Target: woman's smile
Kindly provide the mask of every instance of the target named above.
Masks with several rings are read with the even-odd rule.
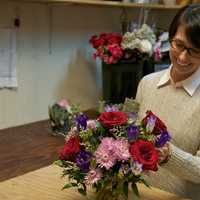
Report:
[[[185,63],[180,61],[178,58],[177,61],[176,61],[178,65],[183,66],[181,67],[186,67],[190,66],[190,63],[186,63],[185,61]]]

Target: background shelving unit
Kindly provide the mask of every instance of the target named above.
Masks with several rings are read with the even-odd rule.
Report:
[[[177,5],[172,5],[174,6],[169,5],[159,4],[148,4],[132,3],[128,3],[117,1],[113,1],[95,0],[19,0],[16,2],[32,3],[51,4],[58,4],[69,5],[73,4],[78,5],[82,5],[101,6],[112,7],[131,8],[146,8],[160,10],[162,9],[167,10],[165,9],[174,10],[179,9],[183,6]],[[10,0],[13,1],[15,0]]]

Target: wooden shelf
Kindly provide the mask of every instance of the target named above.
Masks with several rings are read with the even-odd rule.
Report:
[[[174,10],[179,9],[182,7],[178,5],[171,6],[160,4],[148,4],[132,3],[128,3],[116,1],[112,1],[94,0],[18,0],[18,2],[33,3],[52,4],[59,4],[72,5],[70,4],[82,5],[101,6],[113,7],[132,8],[146,8],[160,10]]]

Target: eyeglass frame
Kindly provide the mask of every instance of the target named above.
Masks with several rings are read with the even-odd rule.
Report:
[[[182,42],[181,47],[177,47],[177,41],[179,40],[175,39],[171,39],[170,42],[170,46],[176,51],[180,53],[184,51],[185,49],[187,51],[188,55],[192,58],[196,59],[200,59],[200,49],[198,53],[199,53],[199,56],[196,56],[192,55],[191,51],[194,51],[192,52],[196,51],[197,54],[197,51],[195,49],[186,47],[183,42],[180,41],[181,44]],[[173,42],[175,42],[174,44],[173,46]],[[180,48],[182,49],[177,49]]]

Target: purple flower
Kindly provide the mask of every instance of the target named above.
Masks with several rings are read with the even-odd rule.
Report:
[[[128,113],[128,116],[131,121],[135,122],[137,118],[137,113],[133,112],[129,112],[131,113]]]
[[[106,105],[104,109],[106,113],[107,112],[114,112],[119,111],[118,107],[114,105],[111,105],[113,106]]]
[[[147,120],[146,131],[150,133],[152,132],[155,126],[156,120],[157,120],[156,117],[152,116],[148,117]]]
[[[143,170],[143,165],[137,161],[135,161],[131,163],[131,170],[133,174],[137,176],[141,174]]]
[[[84,151],[82,151],[84,150],[80,151],[76,158],[75,162],[78,167],[84,171],[82,172],[88,172],[89,170],[90,161],[92,156],[90,152]]]
[[[128,141],[131,142],[135,141],[137,138],[139,134],[139,130],[137,126],[133,125],[130,125],[128,128]]]
[[[164,146],[166,142],[170,140],[171,138],[170,134],[166,131],[164,132],[162,132],[160,136],[156,139],[156,144],[155,142],[156,147],[160,147]]]
[[[85,114],[81,114],[76,118],[77,128],[80,132],[81,129],[85,130],[87,126],[87,122],[88,118]]]
[[[129,164],[125,163],[124,165],[122,162],[120,169],[120,171],[119,172],[123,174],[121,175],[125,175],[129,173],[130,171],[130,169]]]

